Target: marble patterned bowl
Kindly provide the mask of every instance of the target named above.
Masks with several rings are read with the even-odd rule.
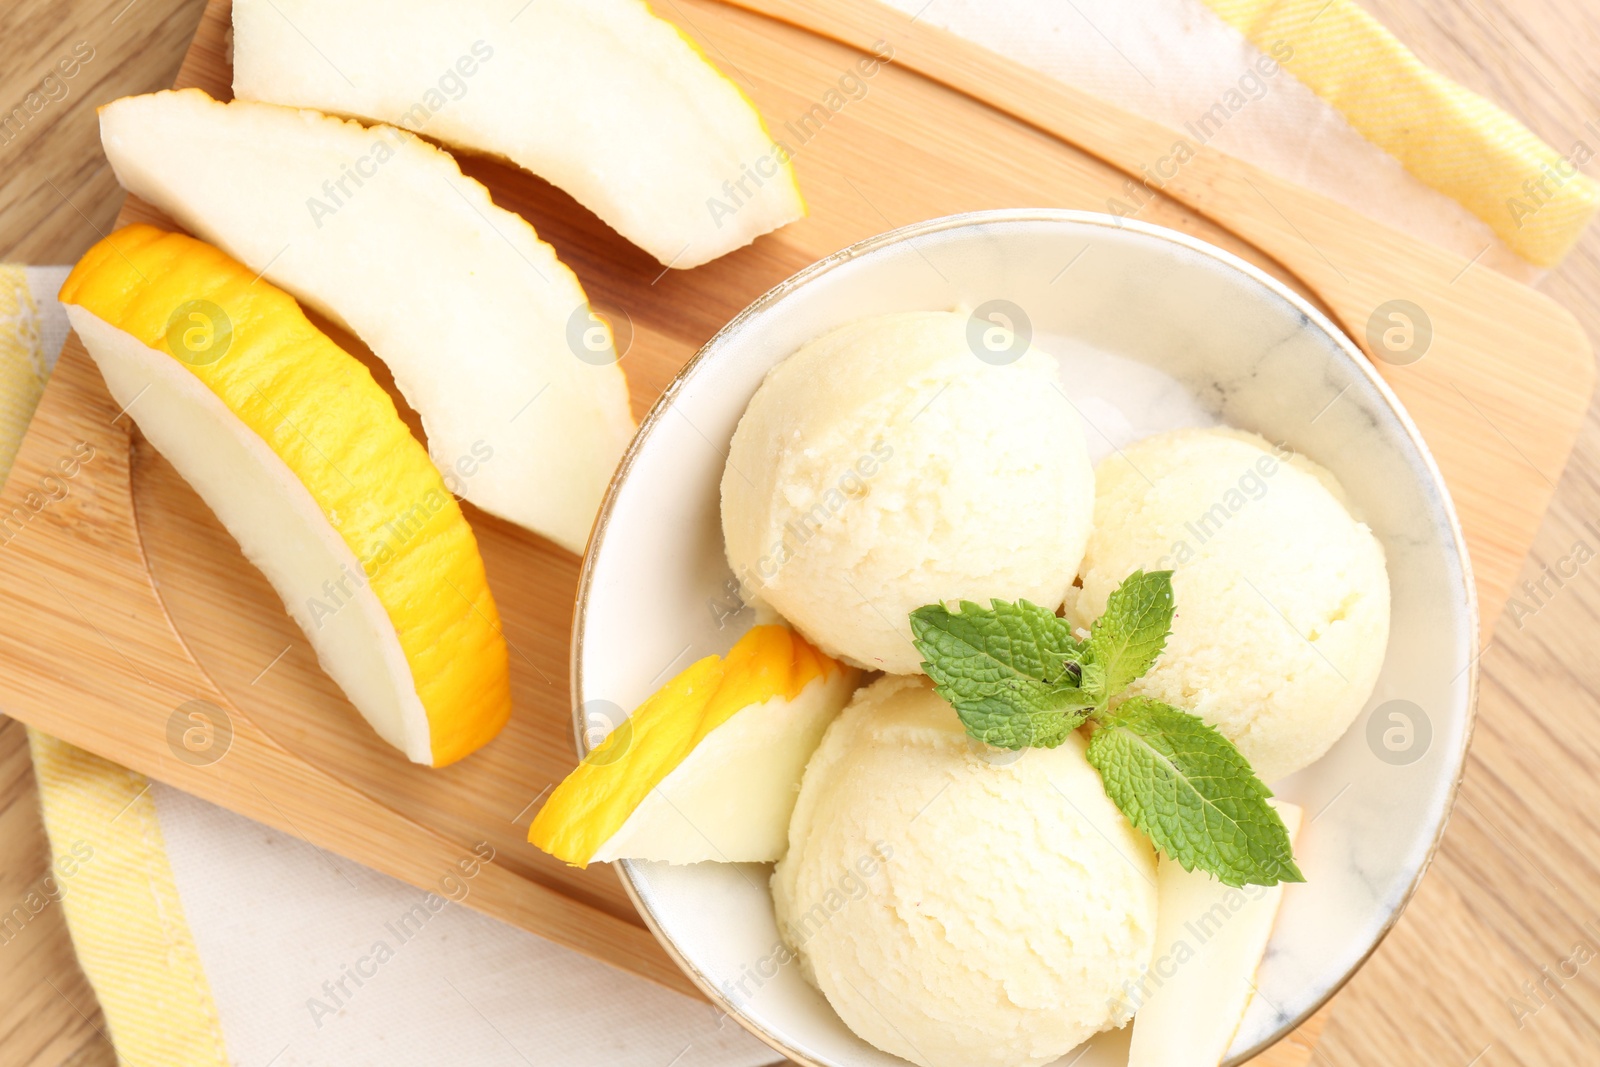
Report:
[[[1096,214],[1050,210],[1009,210],[940,218],[869,239],[811,266],[760,298],[713,338],[675,380],[645,421],[610,488],[584,565],[573,646],[575,730],[584,751],[669,675],[702,654],[725,651],[750,623],[723,555],[717,490],[735,423],[766,372],[804,342],[844,323],[885,312],[966,307],[985,318],[1030,331],[1035,345],[1057,355],[1092,446],[1103,452],[1144,434],[1180,425],[1222,421],[1286,443],[1332,470],[1386,549],[1392,588],[1392,633],[1386,661],[1369,706],[1323,760],[1276,785],[1278,794],[1304,807],[1308,822],[1297,851],[1308,882],[1288,888],[1251,1005],[1227,1061],[1241,1064],[1305,1020],[1350,977],[1394,924],[1435,851],[1460,778],[1472,724],[1476,685],[1477,612],[1469,565],[1450,497],[1418,430],[1356,347],[1314,308],[1279,282],[1228,253],[1177,232]],[[781,950],[763,865],[679,865],[625,861],[619,873],[647,924],[713,1002],[775,1049],[803,1064],[849,1067],[903,1063],[855,1038]],[[1125,1065],[1127,1031],[1104,1034],[1061,1061],[1083,1067]]]

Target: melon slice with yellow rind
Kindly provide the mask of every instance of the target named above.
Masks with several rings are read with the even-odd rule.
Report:
[[[483,185],[463,175],[452,156],[410,133],[267,104],[217,101],[195,88],[119,99],[99,109],[102,144],[122,186],[361,339],[389,369],[400,392],[421,418],[429,450],[453,491],[484,510],[535,531],[574,553],[582,553],[607,485],[635,429],[625,381],[609,325],[593,311],[577,278],[521,217],[494,204]]]
[[[564,190],[667,267],[690,268],[718,257],[806,214],[790,160],[793,147],[775,141],[747,95],[672,23],[656,16],[643,0],[543,0],[525,5],[489,0],[417,0],[401,5],[375,0],[234,0],[234,92],[238,98],[309,108],[402,126],[449,145],[507,159]]]
[[[90,248],[63,285],[59,299],[117,403],[204,500],[279,594],[328,672],[378,734],[416,762],[440,766],[461,758],[492,739],[510,716],[507,649],[474,535],[439,474],[369,370],[311,325],[292,298],[219,250],[188,237],[137,224],[118,231]]]
[[[785,625],[763,625],[752,628],[725,657],[705,656],[671,679],[612,731],[552,793],[530,828],[529,841],[571,865],[636,858],[674,863],[776,861],[786,847],[788,825],[807,760],[859,681],[859,672],[823,655]]]

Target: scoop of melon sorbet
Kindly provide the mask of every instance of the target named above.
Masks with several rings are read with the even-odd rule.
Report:
[[[919,673],[921,658],[910,642],[909,613],[922,605],[957,600],[1026,599],[1055,610],[1061,604],[1081,562],[1093,511],[1094,477],[1078,417],[1059,387],[1057,361],[1013,338],[1012,358],[982,359],[990,350],[971,336],[971,316],[953,311],[885,315],[844,326],[805,345],[769,372],[738,424],[721,484],[723,529],[729,563],[747,591],[782,615],[824,652],[859,666],[901,674]]]
[[[923,679],[890,676],[861,691],[830,728],[808,766],[790,828],[789,850],[773,874],[773,895],[781,932],[806,974],[856,1035],[885,1051],[926,1067],[1032,1067],[1052,1062],[1104,1028],[1126,1024],[1133,1005],[1128,995],[1150,962],[1156,922],[1155,858],[1151,846],[1110,801],[1077,733],[1055,749],[997,750],[970,740],[952,708]]]
[[[1176,612],[1170,637],[1154,667],[1126,691],[1169,702],[1202,717],[1234,742],[1263,781],[1272,782],[1317,761],[1345,732],[1371,695],[1385,655],[1389,629],[1390,591],[1383,549],[1373,533],[1349,513],[1342,488],[1328,471],[1251,433],[1219,428],[1181,430],[1148,437],[1103,460],[1098,469],[1094,528],[1082,567],[1082,589],[1069,608],[1074,620],[1086,623],[1103,613],[1108,596],[1133,570],[1171,569]]]

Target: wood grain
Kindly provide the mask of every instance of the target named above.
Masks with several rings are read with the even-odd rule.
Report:
[[[1600,538],[1589,524],[1600,519],[1600,409],[1591,404],[1571,461],[1560,479],[1551,513],[1517,582],[1517,594],[1482,658],[1479,720],[1459,805],[1432,871],[1391,938],[1341,995],[1317,1062],[1338,1067],[1385,1063],[1531,1067],[1600,1064],[1600,964],[1593,960],[1566,979],[1558,971],[1580,940],[1596,946],[1600,889],[1600,663],[1593,650],[1600,612],[1600,572],[1590,563],[1548,595],[1531,596],[1519,587],[1569,558],[1579,539],[1600,550]],[[1366,0],[1375,14],[1441,71],[1498,102],[1564,153],[1580,140],[1599,150],[1600,18],[1584,0],[1469,0]],[[1575,312],[1592,337],[1600,337],[1600,230],[1592,226],[1578,247],[1540,287]],[[1529,998],[1524,983],[1544,984],[1547,991]]]
[[[1592,971],[1573,981],[1519,1029],[1504,1002],[1522,982],[1566,956],[1582,923],[1593,918],[1600,882],[1593,860],[1600,836],[1575,810],[1593,810],[1600,738],[1592,713],[1600,671],[1587,647],[1600,598],[1586,569],[1531,618],[1510,617],[1484,657],[1485,687],[1479,735],[1462,805],[1435,869],[1395,934],[1341,997],[1318,1063],[1465,1063],[1489,1045],[1479,1063],[1590,1063],[1600,1059],[1600,1012]],[[1594,15],[1572,0],[1543,0],[1511,10],[1491,0],[1451,6],[1432,0],[1397,0],[1372,6],[1427,59],[1506,104],[1559,147],[1580,136],[1599,96]],[[1592,414],[1525,577],[1564,557],[1580,535],[1594,541],[1581,522],[1600,513],[1600,429]],[[1545,288],[1576,309],[1592,333],[1600,323],[1600,243],[1593,232]],[[1,181],[31,188],[53,173],[33,159],[27,168],[7,168]],[[87,22],[104,21],[121,6],[80,2],[57,8]],[[94,239],[92,229],[82,225],[53,252],[42,257],[69,259]],[[13,1035],[20,998],[0,999],[0,1034]],[[0,249],[13,246],[19,219],[0,208]],[[25,988],[31,972],[10,968],[0,966],[0,989]],[[168,0],[141,0],[143,18],[179,7]],[[12,1059],[13,1042],[0,1042],[0,1062],[60,1062],[56,1059]],[[49,1017],[49,1003],[26,1002],[29,1017]],[[12,856],[13,836],[0,836],[0,856]],[[87,214],[110,213],[80,197]],[[117,60],[125,70],[139,57],[127,53]],[[52,59],[41,46],[36,67]],[[56,1015],[77,1017],[60,1003]]]
[[[21,107],[28,116],[19,128],[15,120],[0,135],[0,247],[7,262],[58,263],[73,261],[111,227],[123,197],[101,150],[94,108],[119,97],[171,84],[204,5],[204,0],[90,0],[65,4],[55,0],[9,0],[0,7],[0,47],[6,54],[0,69],[0,115]],[[93,57],[78,64],[76,74],[32,99],[41,109],[31,112],[29,100],[52,70],[81,46]]]

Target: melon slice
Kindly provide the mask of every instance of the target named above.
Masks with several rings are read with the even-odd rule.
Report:
[[[440,766],[459,759],[491,740],[510,716],[506,647],[473,533],[437,471],[368,370],[311,325],[290,296],[257,279],[254,272],[200,241],[141,225],[118,231],[94,246],[73,269],[59,294],[72,324],[102,373],[114,399],[198,493],[273,585],[328,672],[375,731],[415,762]]]
[[[1229,1049],[1255,992],[1255,980],[1286,886],[1229,888],[1201,870],[1187,871],[1164,855],[1158,862],[1158,912],[1156,946],[1151,970],[1145,977],[1143,1005],[1136,1005],[1128,1067],[1217,1067]],[[1302,811],[1294,804],[1272,800],[1293,842],[1302,824]]]
[[[542,0],[526,5],[489,0],[234,0],[234,93],[240,98],[316,109],[406,127],[443,143],[504,158],[565,190],[623,236],[669,267],[689,268],[721,256],[805,214],[786,148],[772,140],[752,102],[671,24],[656,17],[642,0]]]
[[[824,730],[846,703],[859,680],[859,672],[825,656],[784,625],[760,625],[749,631],[725,657],[709,656],[686,668],[638,707],[552,793],[530,828],[529,841],[556,857],[576,866],[621,859],[656,860],[679,864],[702,862],[772,862],[782,855],[802,773]]]
[[[626,388],[607,330],[592,314],[577,279],[521,218],[494,206],[482,185],[463,176],[450,155],[403,131],[261,104],[216,102],[196,88],[121,99],[100,109],[102,141],[120,182],[134,193],[358,336],[389,368],[400,391],[422,418],[430,453],[452,490],[481,508],[538,532],[573,552],[582,552],[609,478],[634,430]]]

